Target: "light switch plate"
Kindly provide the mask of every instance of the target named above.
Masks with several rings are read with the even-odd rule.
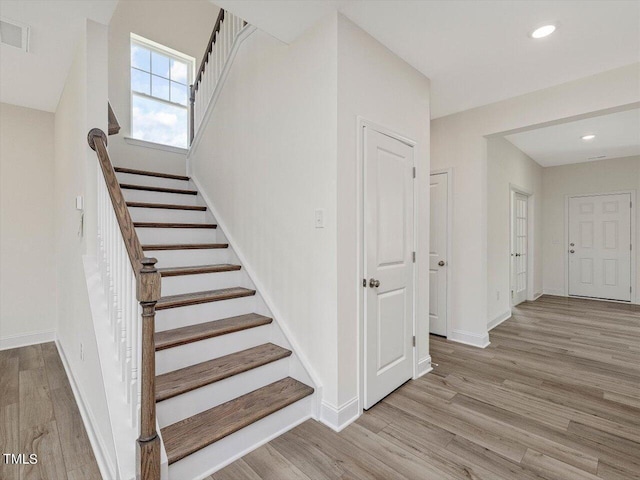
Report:
[[[82,211],[84,207],[83,196],[77,196],[76,199],[76,209]]]
[[[324,225],[325,219],[324,221],[325,213],[324,209],[316,209],[315,212],[315,228],[324,228],[325,224]]]

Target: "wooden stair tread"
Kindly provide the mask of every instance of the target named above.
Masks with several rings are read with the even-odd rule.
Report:
[[[143,245],[142,249],[146,251],[174,250],[185,250],[208,249],[221,249],[228,248],[229,245],[226,243],[214,243],[210,244],[155,244]]]
[[[278,381],[218,406],[166,427],[161,430],[169,464],[174,463],[203,448],[227,436],[232,434],[253,423],[312,394],[314,389],[292,378],[288,377]]]
[[[270,343],[258,346],[184,368],[161,375],[156,377],[156,401],[159,402],[191,391],[247,371],[276,361],[291,356],[291,351]]]
[[[162,350],[203,340],[252,328],[265,325],[272,323],[272,318],[254,313],[241,315],[208,322],[155,333],[155,345],[156,351]]]
[[[148,176],[162,178],[180,180],[188,181],[190,178],[186,176],[157,172],[147,171],[121,167],[114,167],[114,170],[119,173],[123,173]]]
[[[126,205],[131,208],[143,208],[166,209],[180,210],[201,211],[206,211],[208,207],[204,206],[183,205],[175,204],[149,203],[143,202],[126,202]]]
[[[160,310],[178,307],[187,306],[218,301],[226,300],[255,295],[257,291],[241,287],[235,287],[231,288],[221,289],[168,296],[160,298],[156,305],[156,310]]]
[[[213,264],[209,265],[194,266],[180,267],[157,268],[162,277],[168,277],[186,275],[190,275],[210,273],[219,273],[223,272],[236,271],[241,269],[241,265],[227,264]]]
[[[207,223],[188,223],[166,222],[134,222],[134,227],[141,228],[186,228],[209,229],[216,229],[218,225]]]
[[[197,195],[197,190],[185,189],[178,189],[162,187],[151,186],[128,184],[119,184],[122,189],[140,190],[145,191],[167,193],[182,194],[193,195]]]

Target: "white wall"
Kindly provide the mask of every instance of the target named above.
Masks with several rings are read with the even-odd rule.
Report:
[[[90,436],[95,433],[98,444],[94,446],[99,463],[103,458],[110,463],[109,469],[113,469],[115,455],[108,412],[83,266],[83,255],[95,254],[96,224],[95,182],[97,170],[97,157],[87,144],[87,132],[94,127],[107,130],[107,27],[88,20],[84,31],[55,114],[53,147],[55,162],[53,174],[49,181],[55,183],[55,247],[57,282],[58,327],[57,335],[62,351],[81,396],[81,402],[88,412],[91,423],[88,427]],[[84,235],[78,235],[81,224],[81,213],[74,208],[76,195],[83,195],[85,203]]]
[[[565,295],[566,244],[565,233],[565,195],[603,193],[630,190],[640,191],[640,156],[629,157],[553,167],[543,168],[543,218],[544,226],[543,230],[544,252],[544,290],[546,294]],[[636,201],[636,210],[638,217],[636,224],[639,227],[635,238],[640,239],[640,210]],[[638,255],[638,279],[636,285],[640,285],[640,255]],[[640,303],[640,298],[635,299]]]
[[[278,320],[290,329],[324,386],[324,395],[334,403],[337,397],[336,304],[336,218],[337,26],[335,16],[312,28],[291,45],[286,45],[258,30],[242,44],[212,115],[203,132],[202,139],[190,159],[192,174],[212,201],[229,237],[233,240],[266,290],[262,293],[271,298],[281,314]],[[314,211],[317,207],[325,210],[325,229],[314,228]]]
[[[53,206],[54,188],[52,181],[54,166],[53,149],[54,117],[51,113],[0,103],[0,323],[0,349],[53,340],[56,326],[56,297]]]
[[[205,50],[219,12],[219,8],[207,0],[156,1],[146,0],[120,0],[109,25],[109,99],[121,126],[120,134],[110,138],[110,154],[114,164],[150,170],[184,174],[186,154],[147,148],[126,143],[124,137],[131,136],[130,58],[130,34],[134,33],[195,58],[197,69]]]
[[[488,183],[487,194],[488,232],[487,295],[488,321],[490,326],[510,313],[510,288],[511,234],[510,230],[511,206],[511,189],[513,185],[531,194],[530,200],[530,213],[534,228],[528,233],[534,244],[534,251],[529,253],[529,260],[533,265],[533,295],[542,294],[542,268],[543,264],[542,251],[542,167],[503,137],[496,137],[487,139],[487,179]]]
[[[487,294],[487,143],[486,136],[582,115],[597,111],[628,105],[640,101],[640,63],[628,66],[554,87],[441,118],[432,121],[432,144],[431,156],[433,169],[452,168],[454,198],[451,278],[452,310],[449,317],[453,331],[452,339],[464,340],[482,346],[488,342],[487,325],[488,321]]]
[[[423,370],[429,367],[429,316],[428,312],[429,292],[428,280],[429,262],[429,187],[430,161],[429,157],[430,113],[430,80],[402,60],[344,16],[338,15],[338,92],[337,229],[338,367],[338,389],[337,408],[358,395],[358,329],[360,311],[359,296],[362,291],[358,242],[360,214],[357,207],[363,192],[358,188],[362,174],[357,145],[362,138],[358,131],[358,117],[385,127],[416,142],[415,161],[418,172],[416,187],[417,208],[415,214],[416,220],[417,268],[418,288],[416,292],[416,307],[418,350],[418,360],[423,360]]]

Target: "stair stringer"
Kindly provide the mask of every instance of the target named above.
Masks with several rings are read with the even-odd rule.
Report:
[[[289,375],[293,378],[314,388],[314,392],[311,398],[312,409],[311,417],[318,420],[320,416],[322,393],[322,385],[318,377],[294,336],[283,321],[283,316],[278,309],[263,283],[260,281],[250,263],[242,252],[213,203],[195,177],[191,174],[191,179],[199,193],[198,194],[202,199],[218,226],[217,233],[219,242],[228,243],[232,256],[236,256],[252,286],[256,291],[255,299],[256,301],[255,312],[273,318],[270,342],[293,351],[289,361]]]

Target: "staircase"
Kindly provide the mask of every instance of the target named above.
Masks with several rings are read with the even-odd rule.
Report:
[[[156,382],[155,395],[158,423],[169,466],[169,478],[179,480],[203,478],[254,448],[310,417],[313,411],[314,389],[308,385],[312,383],[260,295],[234,253],[201,196],[188,177],[177,175],[116,167],[115,172],[145,257],[157,257],[157,269],[161,276],[161,297],[156,306],[155,350],[156,364]]]

